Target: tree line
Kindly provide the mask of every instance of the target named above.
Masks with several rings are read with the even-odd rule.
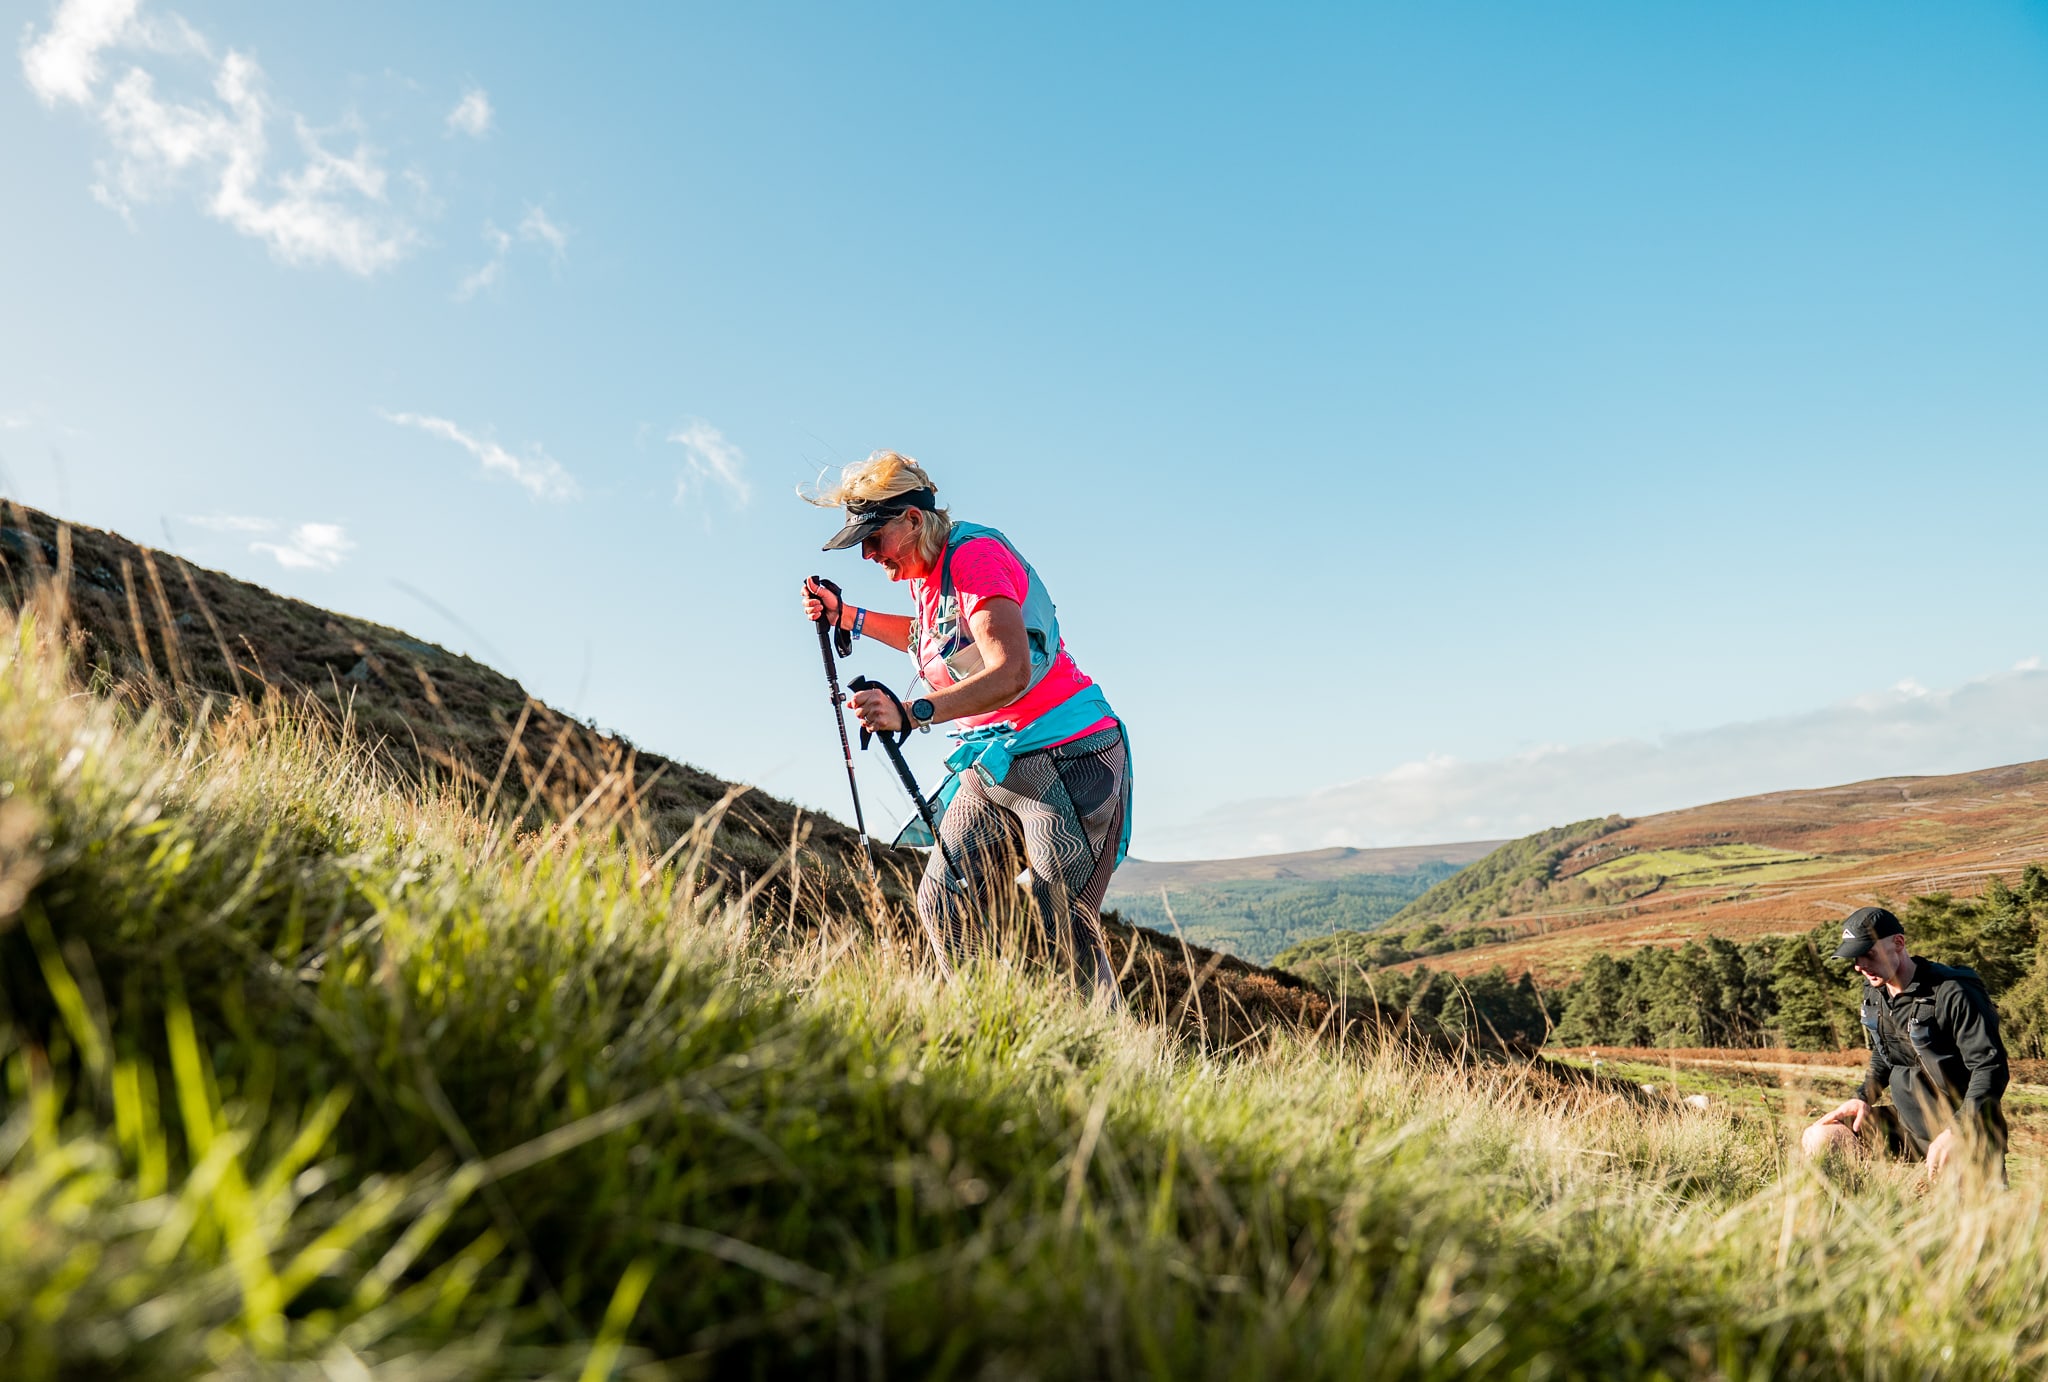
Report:
[[[1864,983],[1850,966],[1832,959],[1840,926],[1831,920],[1802,935],[1762,938],[1741,945],[1713,936],[1675,948],[1646,947],[1627,957],[1595,956],[1574,983],[1553,994],[1558,1016],[1550,1040],[1559,1045],[1710,1046],[1781,1046],[1802,1050],[1837,1050],[1864,1044],[1859,1012]],[[2048,925],[2048,870],[2037,864],[2026,867],[2017,887],[1994,878],[1981,896],[1962,900],[1946,892],[1916,897],[1901,912],[1912,954],[1942,963],[1966,965],[1977,970],[2000,1009],[2002,1033],[2013,1056],[2048,1056]]]
[[[1528,974],[1512,978],[1502,966],[1464,978],[1418,965],[1410,971],[1384,967],[1508,938],[1493,927],[1446,930],[1433,923],[1399,934],[1350,933],[1302,943],[1282,955],[1279,963],[1326,989],[1368,999],[1389,1015],[1410,1014],[1477,1037],[1487,1032],[1524,1044],[1692,1047],[1786,1047],[1799,1050],[1840,1050],[1864,1044],[1859,1012],[1864,983],[1851,966],[1831,958],[1840,938],[1839,922],[1829,920],[1802,934],[1735,941],[1712,935],[1675,947],[1645,946],[1629,955],[1595,955],[1571,984],[1542,990]],[[1939,893],[1917,897],[1900,910],[1914,955],[1976,969],[1999,1008],[2005,1042],[2014,1057],[2048,1057],[2048,867],[2028,865],[2015,886],[1996,878],[1974,899]]]

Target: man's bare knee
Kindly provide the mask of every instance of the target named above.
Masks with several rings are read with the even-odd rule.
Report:
[[[1861,1149],[1856,1134],[1847,1126],[1841,1123],[1816,1123],[1807,1128],[1802,1137],[1802,1149],[1807,1156],[1816,1160],[1858,1155]]]

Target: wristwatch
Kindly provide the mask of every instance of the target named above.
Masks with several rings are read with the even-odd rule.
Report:
[[[935,714],[935,707],[929,698],[920,697],[913,700],[908,707],[908,712],[911,722],[911,727],[928,731],[930,722]]]

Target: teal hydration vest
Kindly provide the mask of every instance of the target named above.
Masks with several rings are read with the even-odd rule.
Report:
[[[1127,730],[1099,688],[1091,683],[1020,730],[1002,721],[947,731],[958,743],[945,762],[949,774],[929,801],[935,819],[940,819],[959,786],[960,773],[972,768],[988,787],[1001,783],[1014,757],[1056,745],[1103,719],[1114,718],[1125,745],[1124,802],[1116,863],[1126,858],[1131,832],[1132,771]],[[1026,572],[1027,590],[1022,610],[1031,661],[1031,674],[1020,700],[1041,682],[1058,658],[1061,642],[1055,604],[1033,567],[1001,532],[989,527],[957,521],[950,525],[946,551],[940,562],[938,611],[930,632],[936,660],[943,661],[954,682],[981,671],[985,663],[961,612],[959,596],[951,581],[953,551],[968,541],[985,537],[999,541]],[[935,688],[927,673],[924,630],[913,623],[909,641],[912,659],[918,666],[917,686]],[[935,844],[920,815],[913,814],[894,843],[927,847]]]
[[[968,541],[985,537],[999,542],[1022,567],[1028,579],[1022,612],[1031,659],[1031,674],[1019,700],[1037,686],[1056,661],[1061,643],[1056,608],[1037,572],[1000,531],[970,523],[954,522],[949,529],[947,547],[940,564],[938,613],[930,631],[914,626],[909,641],[913,658],[919,660],[918,683],[926,689],[938,689],[928,674],[929,663],[923,661],[926,632],[937,645],[936,658],[944,663],[955,682],[983,670],[983,659],[961,610],[961,602],[952,582],[951,567],[954,552]]]

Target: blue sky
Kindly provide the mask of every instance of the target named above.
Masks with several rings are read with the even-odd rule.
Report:
[[[820,469],[889,445],[926,461],[954,512],[1009,531],[1055,591],[1072,649],[1131,721],[1141,782],[1136,850],[1151,857],[1508,834],[1564,816],[1679,806],[1713,795],[2048,756],[2037,521],[2048,487],[2048,15],[2043,5],[824,6],[583,7],[12,3],[15,63],[0,87],[0,481],[12,496],[488,659],[544,697],[661,750],[843,815],[843,777],[795,582],[823,568],[866,603],[904,605],[848,557],[815,550],[833,524],[791,495]],[[863,777],[878,802],[899,800],[878,761]],[[872,646],[860,668],[903,678]]]

